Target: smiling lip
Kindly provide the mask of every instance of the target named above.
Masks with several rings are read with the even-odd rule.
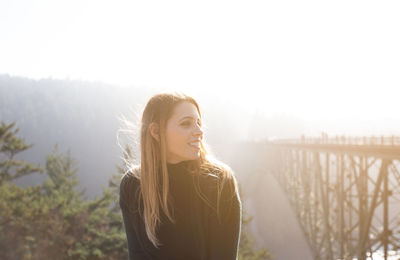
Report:
[[[195,149],[200,149],[200,143],[198,142],[193,142],[188,144],[190,145],[189,146]],[[191,143],[196,143],[196,145],[194,145]]]

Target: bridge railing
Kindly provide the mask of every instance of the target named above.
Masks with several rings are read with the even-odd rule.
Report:
[[[306,136],[302,135],[300,139],[284,139],[274,140],[272,139],[268,142],[275,143],[280,143],[303,144],[325,144],[346,145],[375,145],[396,146],[400,146],[400,136],[394,136],[396,135],[388,136],[351,136],[339,135],[330,137],[326,134],[322,133],[320,137],[314,137]]]

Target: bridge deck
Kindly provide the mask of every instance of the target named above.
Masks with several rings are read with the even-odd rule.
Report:
[[[303,143],[270,143],[269,145],[279,146],[284,147],[295,149],[312,151],[321,152],[348,154],[377,157],[391,159],[400,159],[400,145],[381,145],[375,144],[369,145],[347,144],[321,144],[313,143],[315,144]]]

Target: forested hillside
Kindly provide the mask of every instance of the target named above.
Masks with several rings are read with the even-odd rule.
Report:
[[[120,160],[121,150],[116,143],[117,130],[121,126],[117,116],[123,115],[128,116],[133,116],[130,110],[141,104],[146,95],[145,90],[132,88],[128,89],[94,82],[83,82],[47,79],[37,80],[1,75],[0,80],[0,120],[11,122],[16,122],[21,130],[21,135],[36,145],[21,156],[26,160],[43,164],[45,156],[51,152],[53,147],[57,143],[61,150],[70,150],[76,159],[79,170],[78,175],[82,188],[87,187],[89,197],[101,192],[99,187],[106,184],[109,175]],[[42,182],[42,177],[37,174],[33,175],[18,181],[22,185],[34,184]],[[96,184],[90,181],[96,176]]]

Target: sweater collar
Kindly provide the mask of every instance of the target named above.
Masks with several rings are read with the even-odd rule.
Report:
[[[184,172],[184,171],[189,169],[191,163],[193,163],[193,160],[187,160],[177,163],[173,164],[171,163],[167,163],[167,166],[168,172],[172,173],[177,172]]]

